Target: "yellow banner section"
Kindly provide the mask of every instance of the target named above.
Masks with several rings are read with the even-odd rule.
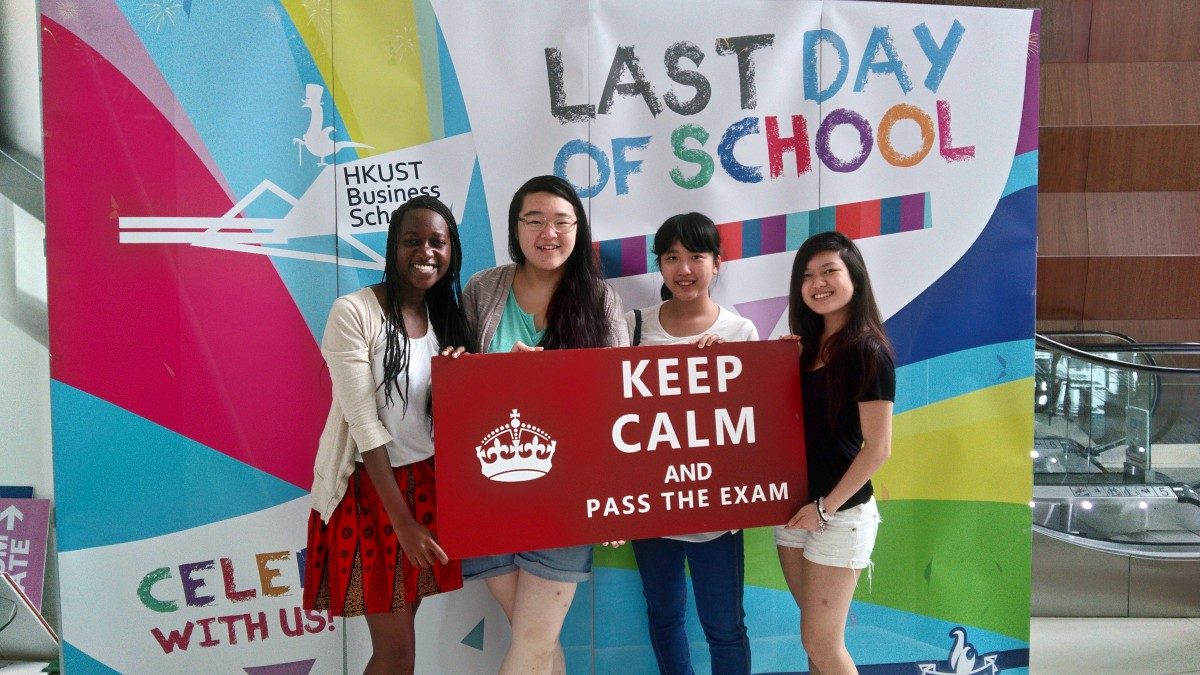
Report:
[[[1032,476],[1031,453],[1033,441],[1033,380],[1027,378],[965,394],[898,415],[894,418],[892,455],[872,480],[877,494],[882,499],[992,501],[1011,503],[1027,503],[1031,497]]]
[[[422,46],[412,3],[406,0],[381,3],[342,2],[315,3],[302,0],[281,0],[308,48],[332,95],[334,103],[347,129],[349,140],[373,146],[357,150],[360,157],[421,144],[431,140],[422,62]]]

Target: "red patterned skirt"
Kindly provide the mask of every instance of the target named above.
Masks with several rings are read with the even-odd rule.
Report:
[[[326,524],[314,510],[309,517],[303,605],[306,609],[327,610],[336,616],[352,616],[403,611],[408,604],[424,597],[462,587],[460,560],[451,560],[446,566],[436,562],[429,570],[414,566],[402,551],[382,502],[361,462],[350,477],[346,493]],[[433,457],[413,464],[392,468],[397,484],[415,519],[437,536]]]

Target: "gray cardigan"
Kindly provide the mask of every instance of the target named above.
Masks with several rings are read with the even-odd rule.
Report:
[[[463,308],[469,325],[475,333],[477,340],[473,350],[477,353],[485,353],[493,338],[503,313],[507,298],[512,286],[517,266],[513,263],[480,271],[472,276],[463,292]],[[620,299],[609,285],[605,284],[605,313],[610,325],[611,341],[607,346],[629,346],[629,339]]]

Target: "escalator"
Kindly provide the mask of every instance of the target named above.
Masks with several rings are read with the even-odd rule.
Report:
[[[1200,616],[1200,371],[1200,344],[1145,344],[1114,332],[1075,332],[1037,335],[1035,358],[1035,411],[1033,517],[1033,582],[1032,613],[1037,616]]]

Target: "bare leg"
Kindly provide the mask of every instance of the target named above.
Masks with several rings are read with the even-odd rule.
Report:
[[[511,626],[513,619],[513,610],[515,603],[519,570],[501,575],[487,578],[485,582],[491,594],[501,607]]]
[[[414,624],[415,614],[420,605],[418,601],[410,604],[404,611],[393,613],[367,614],[366,619],[372,645],[372,654],[363,672],[367,675],[391,673],[413,674],[415,666],[415,637]]]
[[[798,608],[803,608],[802,597],[804,567],[805,561],[803,555],[804,550],[800,548],[781,546],[776,545],[784,578]],[[810,656],[809,661],[809,671],[811,675],[821,675],[821,672]],[[801,620],[803,624],[803,614]]]
[[[860,570],[822,565],[804,559],[802,563],[801,610],[801,636],[804,647],[809,657],[811,670],[826,675],[838,675],[858,673],[845,645],[845,629],[850,606]]]
[[[511,615],[512,631],[512,643],[500,670],[500,675],[521,675],[537,673],[565,673],[565,658],[558,640],[564,619],[570,607],[577,585],[569,582],[557,582],[543,579],[523,571],[518,571],[515,598]]]

